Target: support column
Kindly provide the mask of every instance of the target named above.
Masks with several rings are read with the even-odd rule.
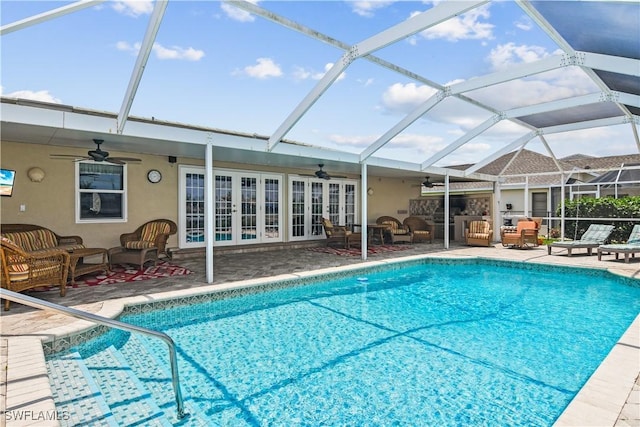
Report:
[[[367,225],[368,221],[368,202],[367,197],[368,179],[367,164],[366,161],[361,163],[361,187],[360,191],[361,195],[361,221],[360,219],[361,227],[361,256],[362,260],[366,260],[368,251],[368,229]]]
[[[444,200],[444,248],[449,250],[450,242],[450,214],[449,197],[450,199],[449,192],[449,176],[447,172],[444,178],[445,187]]]
[[[502,206],[501,195],[501,185],[500,181],[498,181],[493,183],[494,191],[494,198],[492,206],[493,216],[493,222],[494,238],[496,238],[496,233],[498,233],[502,224],[501,211],[502,213],[501,204]]]
[[[215,240],[214,217],[215,213],[214,200],[213,196],[214,192],[213,189],[214,185],[213,176],[213,146],[212,142],[208,142],[205,148],[205,221],[206,239],[205,237],[206,249],[206,279],[207,283],[212,284],[214,279],[213,244]]]

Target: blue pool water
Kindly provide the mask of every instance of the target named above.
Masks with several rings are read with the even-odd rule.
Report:
[[[477,261],[454,264],[450,262],[419,264],[367,274],[361,271],[352,277],[125,316],[120,320],[166,332],[178,343],[183,390],[191,417],[180,425],[283,425],[349,425],[353,426],[436,425],[546,426],[552,424],[640,312],[640,287],[637,280],[623,279],[604,273],[530,266],[522,269],[516,264]],[[159,402],[160,415],[136,415],[146,421],[132,419],[131,412],[144,413],[135,397],[122,397],[122,391],[112,393],[115,404],[101,410],[114,415],[115,424],[176,423],[165,346],[151,339],[115,331],[48,359],[52,378],[66,369],[64,365],[81,357],[87,364],[79,371],[91,373],[99,384],[105,369],[105,352],[116,352],[128,365],[108,375],[117,379],[123,370],[134,372],[136,386]],[[62,386],[53,385],[56,403],[74,411]]]

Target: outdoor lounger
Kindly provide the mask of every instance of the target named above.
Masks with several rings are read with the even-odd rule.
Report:
[[[609,254],[614,253],[616,261],[619,257],[619,254],[624,254],[625,263],[629,263],[629,254],[633,257],[635,253],[640,253],[640,225],[635,225],[632,230],[626,244],[608,244],[599,246],[597,252],[599,261],[600,261],[603,253]]]
[[[552,247],[567,249],[567,255],[571,257],[573,249],[583,248],[587,249],[587,254],[591,256],[593,248],[597,248],[605,242],[615,227],[613,225],[591,224],[587,230],[579,240],[569,241],[562,241],[554,242],[548,246],[548,253],[550,256]]]

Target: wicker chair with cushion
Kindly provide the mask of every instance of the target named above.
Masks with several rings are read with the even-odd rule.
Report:
[[[413,236],[413,242],[424,241],[428,241],[432,244],[434,240],[435,228],[435,224],[428,222],[420,217],[410,216],[403,220],[403,225],[409,229]]]
[[[33,251],[26,251],[11,240],[3,236],[1,240],[0,256],[2,271],[0,275],[1,288],[16,292],[21,292],[26,290],[44,286],[60,286],[60,296],[66,295],[66,284],[69,267],[70,257],[67,251],[60,249],[49,249]],[[5,310],[10,310],[10,301],[5,299]]]
[[[501,242],[504,247],[529,248],[538,246],[538,239],[539,227],[537,221],[520,220],[517,225],[516,229],[514,231],[507,229],[501,229]]]
[[[147,261],[154,261],[154,265],[157,265],[158,256],[162,254],[166,254],[166,243],[169,237],[177,232],[177,226],[173,221],[166,219],[157,219],[147,222],[137,228],[134,232],[122,234],[120,237],[121,246],[109,249],[109,257],[110,269],[113,264],[120,263],[139,265],[141,270]]]
[[[402,242],[407,242],[411,243],[413,240],[413,235],[410,229],[397,219],[393,217],[389,216],[380,216],[376,221],[377,224],[387,226],[387,231],[386,229],[385,235],[391,243]]]
[[[322,218],[323,227],[327,238],[326,242],[327,246],[337,243],[340,246],[350,250],[350,246],[361,246],[361,241],[362,235],[358,231],[358,233],[348,230],[346,226],[336,226],[328,218]]]
[[[465,230],[465,240],[467,245],[476,246],[490,246],[493,236],[493,231],[489,222],[487,221],[470,221],[468,226]]]

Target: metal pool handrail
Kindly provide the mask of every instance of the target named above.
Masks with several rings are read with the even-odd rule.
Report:
[[[48,309],[59,313],[117,329],[132,332],[136,332],[163,340],[169,348],[172,379],[172,383],[174,391],[177,408],[177,415],[178,419],[182,419],[187,415],[184,411],[184,405],[180,387],[176,347],[172,338],[164,333],[129,324],[72,308],[52,303],[4,289],[0,288],[0,297],[6,299],[36,308],[41,309]]]

